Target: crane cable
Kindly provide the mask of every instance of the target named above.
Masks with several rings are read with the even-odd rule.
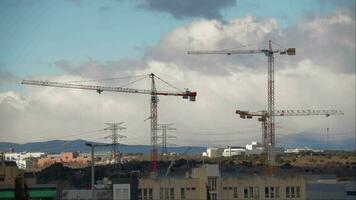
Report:
[[[94,79],[84,80],[70,81],[60,82],[63,83],[73,83],[88,82],[102,82],[116,80],[124,79],[128,79],[138,77],[144,77],[142,76],[146,77],[148,75],[136,75],[134,76],[127,76],[119,77],[115,77],[100,79]]]
[[[157,79],[169,86],[180,92],[184,92],[182,90],[178,88],[166,81],[156,75],[154,75]]]

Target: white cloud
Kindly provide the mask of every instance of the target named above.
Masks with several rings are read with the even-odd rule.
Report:
[[[188,56],[186,50],[209,49],[229,49],[243,44],[266,40],[270,37],[279,38],[286,44],[291,43],[297,47],[297,57],[276,56],[276,109],[341,109],[345,111],[345,116],[336,116],[328,118],[315,117],[277,118],[283,128],[276,131],[281,135],[292,134],[305,131],[314,132],[322,132],[328,127],[336,132],[347,132],[339,138],[353,137],[355,114],[355,73],[349,73],[349,64],[355,61],[350,55],[354,53],[355,48],[350,30],[353,26],[354,19],[337,12],[332,15],[321,16],[310,21],[303,21],[286,30],[279,28],[275,19],[257,20],[250,16],[224,23],[214,20],[209,21],[205,20],[195,21],[185,27],[180,27],[165,35],[158,44],[146,51],[143,58],[126,62],[122,61],[103,63],[95,62],[87,69],[83,63],[78,66],[67,63],[61,63],[62,69],[66,69],[70,75],[47,78],[53,80],[71,80],[90,79],[94,77],[113,76],[130,74],[137,75],[153,72],[174,85],[198,91],[197,102],[191,102],[175,97],[160,97],[159,108],[159,123],[175,123],[178,139],[172,143],[183,145],[212,145],[216,144],[229,145],[240,145],[253,140],[260,139],[260,124],[255,120],[242,120],[234,113],[236,109],[256,111],[266,109],[266,70],[266,59],[264,55],[226,56],[222,55],[200,56]],[[103,127],[105,122],[125,121],[128,130],[126,143],[149,143],[149,123],[142,121],[149,116],[149,96],[145,95],[105,93],[100,95],[90,91],[60,89],[56,88],[26,87],[27,93],[22,95],[11,92],[0,94],[0,102],[1,140],[14,141],[27,141],[45,137],[63,137],[74,129],[89,130]],[[340,33],[334,30],[335,25],[349,31],[341,33],[343,40],[331,38]],[[134,84],[134,87],[149,88],[149,81]],[[341,47],[345,47],[346,56],[336,53]],[[135,62],[139,67],[130,68],[126,66]],[[103,135],[93,135],[88,139],[98,139]],[[171,88],[158,85],[158,89],[166,90]],[[316,40],[312,37],[319,34],[321,38]]]

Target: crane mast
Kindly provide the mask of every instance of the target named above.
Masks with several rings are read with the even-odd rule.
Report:
[[[183,92],[179,91],[178,92],[168,91],[157,91],[156,87],[155,78],[157,78],[163,81],[163,80],[156,76],[156,75],[152,73],[147,76],[151,79],[151,90],[143,89],[137,89],[122,87],[115,87],[105,86],[91,85],[77,84],[69,83],[53,82],[49,81],[27,80],[23,80],[20,84],[43,86],[77,89],[92,90],[96,91],[100,94],[105,91],[114,92],[132,93],[139,94],[145,94],[151,96],[150,103],[150,108],[151,132],[150,141],[151,139],[151,161],[150,165],[151,175],[155,175],[157,171],[157,161],[158,157],[157,150],[157,134],[158,112],[158,96],[180,96],[184,99],[189,99],[189,101],[196,101],[197,92],[192,92],[188,90]],[[164,81],[166,84],[168,83]]]
[[[268,59],[267,92],[268,90],[267,103],[267,112],[270,117],[268,117],[264,125],[266,129],[266,140],[268,160],[272,166],[274,161],[274,157],[275,137],[275,133],[274,114],[273,116],[275,104],[274,91],[274,53],[278,53],[282,55],[295,55],[295,48],[279,49],[272,49],[272,42],[273,41],[269,40],[268,49],[246,50],[231,50],[209,51],[188,51],[188,54],[224,54],[228,55],[237,54],[244,54],[263,53]]]
[[[150,73],[151,83],[151,130],[151,158],[150,167],[152,175],[155,176],[155,174],[157,171],[157,161],[158,157],[157,146],[157,138],[158,110],[157,112],[158,106],[158,99],[157,92],[155,84],[154,75]]]

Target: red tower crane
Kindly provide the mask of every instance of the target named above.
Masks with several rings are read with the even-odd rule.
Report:
[[[151,95],[150,108],[151,131],[151,158],[150,169],[152,174],[155,174],[157,171],[157,161],[158,157],[157,150],[157,130],[158,114],[157,110],[158,100],[158,96],[180,96],[184,99],[188,99],[191,101],[196,101],[197,92],[192,92],[188,90],[175,92],[171,91],[157,91],[156,87],[155,78],[156,78],[172,87],[177,88],[171,85],[154,74],[152,73],[147,75],[151,80],[151,90],[143,89],[137,89],[122,87],[113,87],[107,86],[89,85],[68,83],[54,82],[48,81],[28,80],[24,80],[20,83],[23,84],[41,86],[57,87],[62,88],[82,89],[87,90],[96,90],[99,94],[104,91],[129,93],[144,94]]]

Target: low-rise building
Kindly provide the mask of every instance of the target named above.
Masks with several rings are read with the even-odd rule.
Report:
[[[305,147],[301,148],[289,148],[285,150],[285,153],[303,153],[310,152],[319,153],[323,152],[323,150],[319,150],[313,149],[309,147]]]
[[[246,150],[244,149],[246,148],[240,147],[233,147],[229,146],[228,148],[224,149],[223,154],[222,152],[222,156],[227,157],[229,157],[237,155],[244,155]]]
[[[75,167],[84,167],[89,165],[91,161],[90,157],[86,155],[80,155],[79,153],[75,152],[63,152],[60,154],[50,154],[37,160],[37,162],[36,167],[40,169],[43,168],[47,167],[55,163],[62,163],[66,166]]]
[[[143,178],[139,180],[139,200],[150,199],[179,199],[202,200],[209,199],[213,200],[222,199],[258,199],[262,200],[273,199],[283,199],[291,198],[295,200],[305,199],[306,195],[305,186],[305,178],[297,176],[291,177],[283,177],[245,176],[236,176],[229,174],[221,174],[218,165],[205,165],[200,168],[193,169],[191,176],[183,177],[167,177]]]
[[[207,151],[202,154],[205,157],[213,158],[220,157],[221,157],[224,150],[223,148],[213,147],[209,148],[207,148]]]
[[[19,169],[30,169],[34,168],[36,161],[36,159],[38,159],[45,156],[46,154],[42,152],[21,152],[17,153],[14,152],[10,153],[5,153],[4,158],[4,160],[9,161],[15,161]]]
[[[248,144],[244,147],[246,147],[246,150],[251,150],[258,149],[262,148],[263,150],[263,148],[262,144],[256,141],[252,141],[251,144]]]
[[[0,162],[0,185],[14,185],[16,177],[20,174],[20,173],[16,164],[16,162],[12,161],[4,161]]]
[[[339,181],[335,178],[337,177],[331,178],[326,178],[320,177],[314,178],[308,178],[308,180],[306,184],[306,198],[309,199],[322,199],[345,200],[352,200],[356,199],[356,182],[354,181]]]

